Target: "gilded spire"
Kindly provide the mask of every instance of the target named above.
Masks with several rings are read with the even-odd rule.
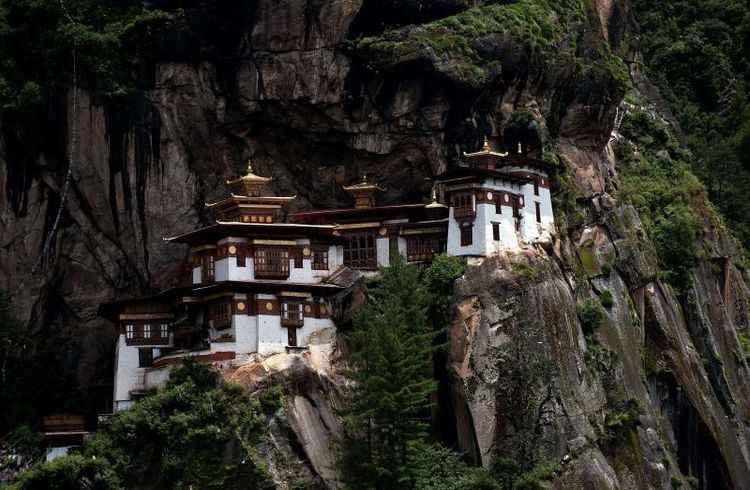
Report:
[[[483,151],[488,152],[492,151],[486,135],[485,136],[484,138]]]
[[[522,152],[522,144],[519,140],[518,145],[518,151],[517,149],[518,154],[521,154]]]

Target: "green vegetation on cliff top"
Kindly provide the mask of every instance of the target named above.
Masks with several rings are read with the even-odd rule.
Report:
[[[389,31],[379,36],[367,37],[356,41],[356,48],[366,63],[375,68],[386,67],[415,59],[426,58],[457,74],[461,80],[473,86],[481,86],[499,72],[501,54],[511,55],[510,44],[500,49],[506,39],[522,49],[525,57],[542,58],[571,66],[587,77],[605,74],[624,87],[628,82],[627,68],[620,58],[610,53],[607,44],[601,44],[589,52],[585,61],[577,56],[578,31],[589,15],[588,3],[583,0],[566,0],[558,2],[547,0],[523,0],[510,4],[493,4],[476,7],[446,18],[426,24]]]

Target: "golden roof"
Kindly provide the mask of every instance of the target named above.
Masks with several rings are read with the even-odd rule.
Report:
[[[484,138],[484,143],[481,151],[470,153],[463,152],[463,156],[469,158],[479,156],[489,155],[499,157],[504,157],[508,156],[508,152],[496,152],[492,151],[491,147],[486,136]]]
[[[436,189],[434,186],[432,189],[432,201],[424,207],[428,208],[426,209],[442,208],[446,208],[447,206],[441,203],[437,200],[437,194]]]
[[[353,191],[368,191],[372,190],[383,191],[383,189],[376,184],[367,182],[367,176],[365,175],[360,183],[348,186],[344,186],[343,189],[350,192]]]
[[[253,173],[253,169],[252,165],[251,160],[248,160],[247,165],[247,172],[245,175],[233,180],[228,180],[225,182],[229,185],[240,183],[266,183],[272,180],[272,178],[259,176]]]

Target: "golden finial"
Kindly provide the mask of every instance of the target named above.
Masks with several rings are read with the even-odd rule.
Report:
[[[248,158],[247,163],[247,171],[248,175],[251,174],[253,174],[253,168],[251,159]]]
[[[433,186],[432,191],[432,200],[433,202],[437,202],[437,195],[436,188],[437,187]]]
[[[522,152],[522,143],[520,142],[518,142],[518,154],[521,154]]]
[[[487,152],[491,151],[491,148],[486,135],[484,138],[483,151]]]

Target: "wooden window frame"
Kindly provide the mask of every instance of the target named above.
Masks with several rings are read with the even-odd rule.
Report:
[[[169,343],[169,331],[170,325],[167,323],[160,324],[143,321],[129,321],[125,326],[126,345],[165,345]],[[167,329],[167,336],[162,336],[162,329],[165,325]]]
[[[460,246],[464,247],[473,245],[473,224],[462,223],[460,227]]]
[[[316,248],[312,250],[312,270],[329,270],[329,248]]]
[[[502,214],[502,202],[500,198],[498,196],[498,200],[495,203],[495,210],[496,214]]]
[[[281,303],[280,313],[282,326],[289,327],[302,327],[304,324],[304,302],[297,300],[282,300]]]
[[[454,217],[463,217],[472,216],[475,214],[474,203],[474,194],[470,192],[462,192],[453,196],[451,200],[454,208]]]
[[[149,347],[144,348],[138,348],[138,368],[148,368],[153,366],[154,357],[153,354],[153,348]],[[146,357],[146,352],[148,354]]]
[[[290,258],[289,249],[284,247],[272,247],[256,247],[254,251],[254,260],[255,274],[256,278],[288,279],[290,272]]]
[[[541,223],[541,207],[539,202],[535,202],[535,206],[536,220],[537,223]]]
[[[168,339],[170,334],[169,328],[169,324],[167,323],[161,323],[160,326],[160,338],[164,339]]]
[[[362,232],[344,235],[345,242],[344,247],[344,265],[354,269],[365,270],[377,270],[377,254],[376,237],[374,232]]]
[[[539,184],[538,180],[534,180],[534,184],[533,182],[534,188],[534,195],[537,196],[539,195]]]
[[[226,300],[210,303],[208,307],[208,315],[209,325],[216,330],[223,330],[231,328],[232,320],[232,306],[231,299],[227,298]]]
[[[201,278],[202,282],[213,282],[215,279],[215,257],[213,252],[205,255],[203,257],[201,268],[202,273]]]
[[[243,268],[247,266],[247,251],[246,246],[236,245],[237,250],[236,259],[237,267],[243,267]]]
[[[499,223],[492,223],[493,240],[497,242],[500,241],[500,227]]]
[[[439,237],[418,235],[416,236],[411,236],[407,238],[407,262],[431,262],[435,255],[445,252],[445,240]]]
[[[298,247],[293,247],[290,251],[290,256],[293,260],[295,269],[302,269],[304,266],[304,259],[302,249]]]

